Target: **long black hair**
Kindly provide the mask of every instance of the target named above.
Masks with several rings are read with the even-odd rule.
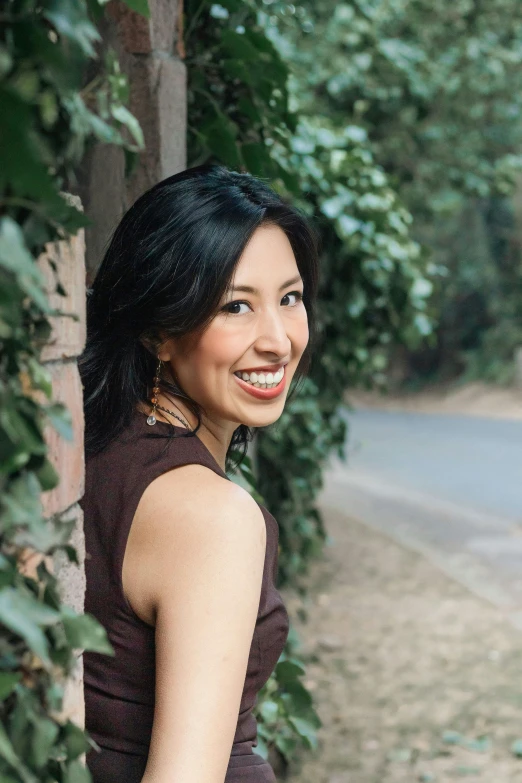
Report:
[[[182,336],[202,330],[209,324],[230,284],[236,266],[253,232],[262,224],[275,224],[284,231],[291,244],[304,285],[304,301],[309,323],[310,339],[295,374],[297,381],[308,371],[315,328],[315,301],[318,280],[317,235],[301,212],[287,203],[258,178],[214,165],[205,165],[188,169],[163,180],[144,193],[125,214],[114,233],[87,297],[87,342],[78,364],[84,389],[85,447],[87,456],[101,451],[128,425],[139,401],[147,403],[157,363],[154,347],[161,344],[160,333],[169,338]],[[162,380],[159,388],[182,399],[199,421],[196,429],[187,433],[191,437],[201,425],[201,407],[177,384]],[[229,449],[235,448],[244,454],[254,432],[244,424],[235,430]]]

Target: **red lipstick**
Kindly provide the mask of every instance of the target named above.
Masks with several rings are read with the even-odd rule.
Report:
[[[266,399],[270,400],[280,395],[284,391],[286,383],[286,374],[284,374],[278,385],[272,388],[264,388],[256,387],[249,383],[244,381],[234,374],[234,377],[242,389],[243,389],[251,395],[259,399]]]

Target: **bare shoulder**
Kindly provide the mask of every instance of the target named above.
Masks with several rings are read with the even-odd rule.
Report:
[[[263,514],[258,504],[246,490],[234,482],[224,478],[210,469],[200,464],[189,464],[166,472],[153,481],[144,492],[137,510],[137,516],[154,516],[153,523],[173,529],[179,534],[184,527],[189,531],[199,524],[203,524],[209,535],[213,526],[219,527],[224,524],[239,526],[264,527]]]
[[[131,526],[124,559],[122,576],[124,590],[129,601],[138,615],[147,622],[154,624],[158,606],[176,575],[192,567],[194,575],[201,572],[205,558],[211,557],[215,566],[226,568],[249,565],[256,574],[263,560],[266,544],[266,525],[260,506],[245,489],[200,464],[189,464],[166,472],[150,483],[141,497]]]

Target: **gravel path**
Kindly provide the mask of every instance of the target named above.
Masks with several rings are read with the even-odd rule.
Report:
[[[312,690],[323,727],[319,730],[320,748],[315,756],[307,751],[285,779],[288,783],[445,783],[461,779],[474,783],[522,783],[522,762],[512,752],[513,742],[522,736],[522,633],[503,620],[498,610],[465,590],[412,551],[406,550],[384,536],[339,513],[329,511],[325,520],[332,542],[325,549],[325,560],[314,563],[309,574],[308,623],[302,622],[297,614],[301,599],[286,592],[285,598],[292,621],[300,636],[307,661],[307,686]]]

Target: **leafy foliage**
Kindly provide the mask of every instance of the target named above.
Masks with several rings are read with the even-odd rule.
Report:
[[[321,108],[341,124],[352,121],[365,126],[378,161],[400,181],[401,194],[411,208],[434,210],[450,209],[464,194],[483,197],[494,191],[508,191],[511,178],[522,162],[518,155],[521,140],[522,88],[520,65],[522,61],[522,8],[513,0],[494,0],[484,3],[462,0],[449,4],[441,0],[379,0],[352,0],[340,4],[324,0],[305,4],[312,31],[307,34],[286,25],[285,32],[292,42],[292,57],[303,103]]]
[[[273,744],[285,759],[292,758],[301,744],[311,750],[317,750],[318,744],[316,731],[322,724],[313,707],[311,696],[299,679],[305,674],[305,669],[296,657],[291,657],[288,652],[284,652],[275,668],[274,676],[269,679],[260,697],[257,708],[258,726],[258,742],[259,752],[266,757],[268,756],[268,744]]]
[[[59,312],[52,310],[45,295],[43,278],[36,261],[48,242],[64,239],[86,223],[84,216],[63,193],[90,138],[123,145],[132,151],[142,144],[141,131],[126,108],[127,85],[112,54],[96,84],[83,87],[83,68],[93,58],[99,37],[82,0],[8,0],[0,9],[0,371],[0,779],[6,783],[45,781],[80,783],[91,779],[79,757],[93,744],[78,726],[61,716],[64,680],[72,672],[78,649],[112,653],[104,630],[90,615],[78,615],[61,602],[56,578],[49,567],[54,554],[61,552],[74,563],[78,554],[68,542],[75,522],[60,515],[44,520],[40,493],[55,487],[59,479],[49,460],[42,430],[49,423],[63,438],[72,439],[70,414],[63,405],[52,401],[51,377],[40,361],[40,349],[50,335],[50,317]],[[66,293],[57,279],[56,293]]]
[[[433,260],[439,270],[433,305],[440,314],[437,349],[419,357],[414,366],[452,376],[463,371],[484,377],[507,377],[501,370],[512,357],[513,348],[522,338],[522,263],[512,206],[506,198],[520,178],[522,122],[522,7],[514,0],[495,0],[485,3],[472,0],[351,0],[341,3],[323,0],[301,4],[298,24],[288,18],[283,3],[268,3],[274,39],[283,37],[292,65],[300,103],[308,111],[322,111],[340,128],[350,122],[365,127],[375,160],[392,176],[402,199],[414,217],[413,236],[431,251]],[[476,213],[472,223],[482,223],[487,236],[478,237],[470,225],[470,210]],[[476,305],[475,333],[470,345],[470,312]],[[489,289],[482,288],[485,276],[493,283]],[[510,228],[505,220],[511,211]],[[502,222],[502,236],[496,231]]]

